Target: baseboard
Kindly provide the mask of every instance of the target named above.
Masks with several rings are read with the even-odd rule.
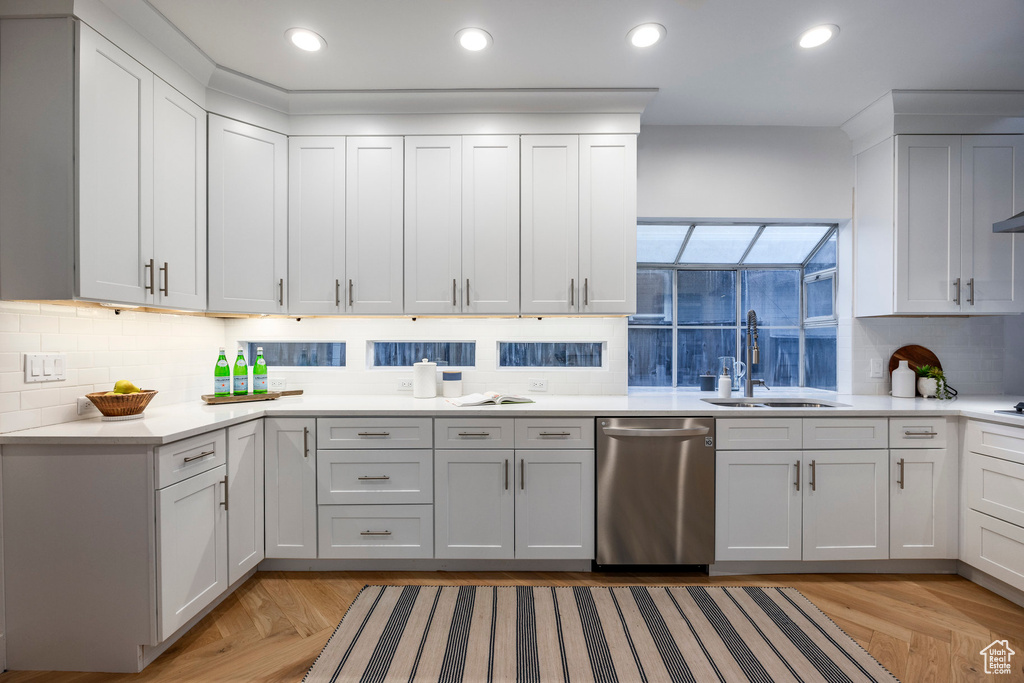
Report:
[[[963,577],[1012,602],[1019,606],[1024,607],[1024,591],[1019,589],[972,566],[961,561],[958,567],[958,574]]]
[[[492,560],[402,559],[300,559],[280,558],[263,560],[258,567],[259,571],[434,571],[442,572],[449,571],[542,571],[565,572],[591,572],[591,560]]]
[[[855,561],[738,561],[720,562],[710,565],[709,576],[723,576],[783,574],[828,573],[951,574],[957,574],[957,560],[859,560]]]

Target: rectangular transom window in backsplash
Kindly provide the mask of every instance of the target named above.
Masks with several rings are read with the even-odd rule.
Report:
[[[409,367],[425,358],[440,365],[463,367],[474,367],[476,362],[476,342],[453,341],[373,341],[371,353],[372,365],[376,367]]]
[[[265,361],[269,367],[344,367],[346,363],[346,343],[335,341],[249,341],[239,343],[246,348],[246,361],[251,366],[255,363],[257,347],[262,347]],[[232,350],[228,348],[228,360],[233,362],[234,356]]]
[[[507,368],[526,367],[567,368],[577,367],[586,368],[602,368],[604,342],[499,342],[499,367]]]

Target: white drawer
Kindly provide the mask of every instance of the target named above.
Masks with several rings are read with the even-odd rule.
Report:
[[[889,442],[888,429],[888,420],[884,418],[808,418],[803,420],[803,449],[887,449]]]
[[[1024,528],[1008,523],[973,510],[968,510],[965,525],[965,540],[963,561],[1005,582],[1018,589],[1024,590]]]
[[[965,441],[965,451],[974,452],[1020,463],[1024,463],[1024,427],[1020,427],[970,420],[967,425]]]
[[[433,558],[433,505],[399,505],[377,506],[349,505],[328,505],[318,507],[318,522],[319,558]]]
[[[395,418],[321,418],[317,420],[317,448],[322,449],[386,449],[409,448],[431,448],[433,444],[432,433],[432,420],[428,418]]]
[[[717,450],[785,450],[800,449],[802,445],[802,420],[798,418],[731,418],[729,419],[716,419],[715,424]]]
[[[991,457],[972,452],[967,454],[966,465],[968,507],[1016,525],[1024,527],[1024,464]]]
[[[433,459],[431,450],[411,449],[389,451],[379,450],[318,450],[317,455],[317,505],[334,504],[401,504],[433,502]]]
[[[514,420],[510,418],[465,418],[459,419],[439,418],[434,420],[435,447],[439,449],[450,448],[514,448]]]
[[[226,437],[224,429],[219,429],[208,433],[156,447],[156,488],[161,489],[226,463]]]
[[[939,449],[946,448],[953,429],[948,418],[942,417],[921,418],[917,417],[895,417],[889,419],[889,448],[918,448]]]
[[[595,420],[588,418],[529,418],[531,419],[515,419],[515,449],[593,449],[595,440]]]

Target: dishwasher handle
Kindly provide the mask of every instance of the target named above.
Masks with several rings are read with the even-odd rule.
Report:
[[[707,435],[710,430],[708,427],[684,428],[620,428],[604,427],[603,430],[605,434],[609,436],[634,437],[695,437]]]

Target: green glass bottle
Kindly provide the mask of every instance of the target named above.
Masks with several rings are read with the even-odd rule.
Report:
[[[236,396],[244,396],[248,394],[248,367],[243,354],[243,349],[239,348],[237,357],[233,367],[233,394]]]
[[[257,356],[253,368],[253,394],[266,394],[268,391],[268,369],[263,355],[263,351],[262,347],[257,347]]]
[[[214,396],[229,396],[231,392],[231,371],[225,353],[225,348],[221,347],[219,350],[219,356],[215,365],[214,378]]]

